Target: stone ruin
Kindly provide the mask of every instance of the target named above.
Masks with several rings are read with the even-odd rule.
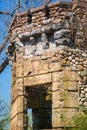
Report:
[[[69,127],[74,127],[70,122],[75,114],[80,113],[83,106],[87,107],[87,0],[73,0],[73,2],[57,2],[44,6],[35,9],[31,9],[30,11],[19,13],[15,16],[10,27],[9,33],[10,43],[8,47],[8,52],[7,50],[9,61],[12,65],[13,76],[12,81],[11,104],[11,118],[10,130],[28,130],[28,110],[32,108],[32,118],[33,122],[32,127],[33,130],[63,130],[66,125],[67,129]]]

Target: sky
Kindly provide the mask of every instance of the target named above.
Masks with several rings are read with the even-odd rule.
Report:
[[[0,75],[0,98],[10,105],[11,101],[11,84],[12,74],[11,67],[9,64],[5,69]],[[4,39],[5,34],[7,34],[7,28],[4,27],[6,26],[4,26],[2,21],[0,20],[0,44],[3,42],[3,37]],[[9,7],[8,5],[10,5],[5,1],[7,0],[0,0],[0,11],[2,11],[10,8]],[[4,49],[0,56],[0,63],[2,63],[4,59],[5,56],[6,58],[5,51]],[[4,18],[0,16],[0,18],[1,19]],[[7,1],[9,2],[10,0]],[[12,3],[11,1],[10,3]]]
[[[5,100],[6,102],[10,103],[11,97],[10,99],[11,95],[11,84],[12,74],[11,67],[9,64],[5,69],[0,75],[0,94],[1,98]]]

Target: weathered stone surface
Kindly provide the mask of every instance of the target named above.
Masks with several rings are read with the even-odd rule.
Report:
[[[60,91],[58,90],[63,89],[64,85],[63,87],[63,82],[59,82],[55,81],[56,82],[52,82],[52,90],[53,92],[56,91]]]
[[[27,128],[25,119],[23,118],[25,118],[25,114],[22,113],[17,115],[11,120],[11,127],[9,128],[16,130],[23,130]]]
[[[64,91],[63,95],[64,101],[63,107],[76,108],[80,107],[79,106],[78,97],[79,97],[77,93],[75,92]]]
[[[70,31],[71,30],[61,29],[60,31],[56,31],[54,34],[54,38],[56,39],[65,38],[63,37],[68,38],[69,37]]]
[[[79,108],[79,100],[78,102],[76,98],[76,100],[68,99],[69,100],[64,100],[63,106],[66,108],[68,107],[71,108]]]
[[[63,76],[62,72],[56,72],[52,73],[52,82],[63,80]]]
[[[37,75],[39,76],[28,77],[24,78],[24,86],[28,86],[26,87],[33,85],[37,85],[41,84],[50,83],[52,82],[51,77],[51,73],[47,73],[49,74]]]
[[[58,127],[63,127],[63,122],[61,116],[61,110],[59,109],[53,109],[52,113],[53,117],[52,120],[52,124],[53,128]]]
[[[62,70],[62,68],[61,64],[57,61],[58,62],[55,61],[49,64],[49,71],[51,72],[58,71]]]
[[[75,93],[77,92],[70,92],[62,90],[57,90],[53,92],[53,99],[52,97],[53,103],[53,108],[64,108],[62,107],[69,108],[78,108],[79,106],[78,98],[78,94]]]
[[[68,108],[63,108],[62,110],[62,114],[63,116],[66,120],[67,122],[67,119],[69,119],[76,115],[78,113],[78,109],[76,109],[70,108],[72,109]],[[69,117],[70,118],[68,118],[68,117]]]
[[[33,74],[35,75],[38,74],[36,75],[41,74],[48,73],[49,71],[49,65],[46,61],[42,60],[37,60],[39,61],[34,61],[32,62]]]
[[[17,68],[19,67],[16,67],[16,76],[18,77],[22,77],[23,75],[23,68],[21,67]]]
[[[63,99],[64,101],[63,91],[55,91],[57,92],[53,92],[52,100],[53,102],[53,108],[62,108],[63,106]]]
[[[78,82],[72,81],[74,82],[70,81],[66,81],[60,82],[61,81],[56,81],[52,83],[52,90],[55,91],[62,89],[66,90],[77,91],[78,91],[79,87],[78,89],[79,85],[78,87]]]
[[[36,41],[35,42],[35,37],[30,37],[30,44],[33,45],[34,45]]]
[[[19,80],[18,78],[12,88],[11,98],[12,97],[11,101],[13,102],[20,94],[21,97],[24,93],[23,79],[24,78],[19,78]]]
[[[22,113],[24,110],[24,96],[18,96],[20,97],[16,97],[18,98],[13,102],[11,110],[11,119],[17,115],[18,113]]]
[[[62,39],[55,40],[56,45],[69,45],[70,43],[70,39],[66,38],[60,38]]]
[[[77,67],[76,65],[77,69],[82,70],[84,70],[84,67],[81,65],[77,65]]]
[[[33,69],[32,71],[33,67],[32,69],[32,64],[31,60],[27,58],[26,60],[26,57],[23,61],[23,68],[24,76],[26,76],[32,73]]]
[[[17,77],[22,77],[23,75],[23,66],[22,68],[23,63],[23,59],[21,55],[22,54],[17,54],[17,56],[16,60],[17,60],[16,64],[15,68],[16,67],[15,69],[15,73]]]
[[[80,81],[81,79],[77,72],[68,70],[66,70],[64,71],[52,73],[52,81],[60,81],[60,80],[64,82],[65,81]]]
[[[25,39],[26,37],[29,38],[30,36],[30,32],[25,32],[23,33],[18,35],[19,39]]]
[[[73,90],[77,91],[79,89],[78,86],[78,82],[72,81],[74,82],[65,80],[63,83],[65,91],[66,90],[72,90],[73,92]]]
[[[17,130],[18,128],[18,120],[17,116],[11,120],[10,123],[11,123],[10,128],[10,129],[14,130],[12,129]]]
[[[43,42],[47,41],[47,35],[44,33],[42,33],[41,38],[42,43]]]

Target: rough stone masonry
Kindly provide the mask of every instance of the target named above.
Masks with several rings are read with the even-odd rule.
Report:
[[[11,106],[11,121],[10,130],[28,130],[28,109],[32,109],[33,130],[63,130],[65,126],[67,127],[74,127],[72,124],[72,118],[75,114],[79,114],[83,106],[87,107],[87,0],[73,0],[73,2],[57,2],[31,10],[27,12],[19,13],[15,16],[10,27],[9,33],[10,37],[10,44],[7,51],[8,55],[9,61],[12,65],[13,76],[12,81]]]

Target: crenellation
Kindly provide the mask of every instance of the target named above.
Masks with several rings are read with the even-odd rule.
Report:
[[[69,20],[70,19],[70,15],[69,15],[70,13],[69,13],[70,11],[71,4],[61,2],[61,3],[59,2],[48,6],[48,7],[42,6],[42,7],[40,7],[41,8],[35,9],[33,11],[32,10],[29,12],[29,15],[28,15],[28,12],[22,13],[21,14],[18,14],[16,15],[12,24],[13,24],[13,26],[11,26],[12,27],[12,29],[10,28],[9,32],[11,36],[13,34],[13,36],[12,37],[16,35],[18,35],[17,33],[20,32],[22,33],[22,32],[28,31],[31,32],[33,30],[37,29],[39,27],[41,28],[43,25],[51,24],[51,23],[53,24],[53,23],[58,23],[58,20],[60,22],[64,21],[65,19],[68,19]],[[65,12],[66,15],[66,11],[68,13],[68,16],[65,16],[62,14],[62,12]],[[46,15],[48,10],[49,17]],[[28,23],[28,20],[31,19],[31,22]],[[26,25],[28,25],[28,28],[26,28]],[[68,8],[69,8],[69,12],[68,12]],[[63,5],[66,4],[66,6]],[[29,16],[32,18],[29,18]],[[13,33],[10,33],[10,32],[13,32]],[[45,8],[47,8],[46,10]],[[14,30],[14,32],[12,30]],[[18,30],[20,30],[19,32]],[[67,6],[69,6],[67,7]],[[67,10],[67,11],[66,10]],[[31,16],[30,16],[31,15]],[[15,35],[14,34],[15,34]]]

